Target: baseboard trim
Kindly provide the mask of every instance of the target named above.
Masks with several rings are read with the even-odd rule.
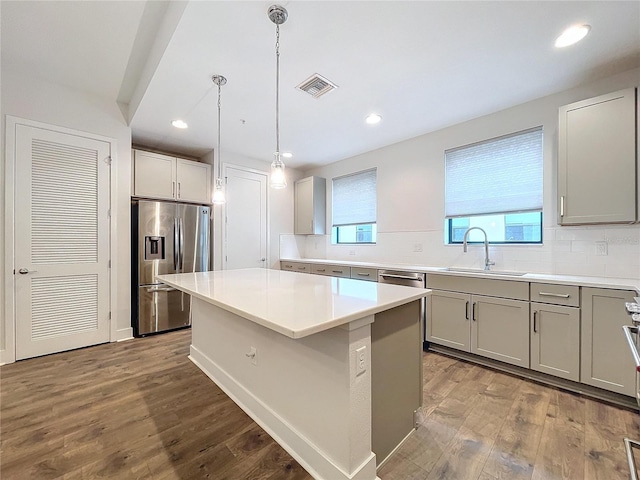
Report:
[[[352,474],[345,472],[322,454],[321,450],[243,386],[234,379],[222,368],[197,348],[191,345],[189,358],[197,366],[245,412],[259,425],[311,475],[318,480],[373,480],[367,473],[375,470],[376,455],[372,453]]]
[[[129,340],[133,339],[133,327],[129,327],[124,329],[120,329],[116,331],[116,336],[115,341],[117,342]]]
[[[432,343],[425,344],[425,350],[432,351],[452,357],[491,368],[536,382],[596,399],[638,411],[638,405],[635,398],[613,392],[606,391],[592,386],[556,377],[540,372],[508,364],[480,356],[474,354],[453,349]]]
[[[389,453],[387,457],[380,462],[377,466],[377,470],[379,471],[384,465],[404,444],[416,431],[414,427],[397,446]]]

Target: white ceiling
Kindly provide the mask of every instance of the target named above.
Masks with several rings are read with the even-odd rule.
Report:
[[[570,88],[576,85],[640,66],[640,2],[590,1],[584,2],[488,1],[295,1],[282,1],[290,16],[281,29],[281,149],[295,154],[286,164],[303,169],[332,162]],[[198,158],[215,147],[217,130],[216,89],[210,78],[214,73],[224,75],[229,81],[222,89],[222,151],[235,153],[271,162],[275,144],[275,27],[265,14],[272,1],[193,1],[170,20],[159,15],[167,2],[14,2],[2,0],[2,66],[15,65],[55,81],[126,103],[131,102],[131,124],[134,143]],[[579,22],[592,25],[591,33],[579,44],[560,50],[553,47],[554,39],[565,27]],[[334,91],[316,100],[294,87],[316,72],[340,86]],[[364,117],[375,110],[384,120],[376,126],[365,125]],[[169,122],[177,117],[189,122],[188,130],[176,130]],[[153,44],[155,32],[166,32],[169,25],[174,35]]]

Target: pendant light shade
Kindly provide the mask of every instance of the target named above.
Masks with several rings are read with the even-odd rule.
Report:
[[[274,160],[271,165],[270,186],[277,189],[285,188],[287,185],[285,171],[285,166],[281,159],[279,127],[279,77],[280,71],[279,54],[279,47],[280,25],[287,21],[288,13],[286,9],[279,5],[272,5],[268,10],[268,17],[276,26],[276,150],[274,154]]]
[[[221,86],[227,83],[226,77],[219,75],[215,75],[211,77],[213,82],[218,88],[218,101],[217,105],[218,111],[218,124],[217,147],[216,153],[217,159],[217,175],[215,187],[212,199],[212,203],[217,205],[224,204],[226,201],[222,176],[221,175],[221,152],[220,148],[221,116]]]

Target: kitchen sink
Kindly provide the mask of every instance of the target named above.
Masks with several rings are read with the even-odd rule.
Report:
[[[526,275],[526,272],[505,271],[477,269],[467,268],[447,267],[440,270],[444,271],[464,273],[470,273],[488,275],[516,276],[521,276]]]

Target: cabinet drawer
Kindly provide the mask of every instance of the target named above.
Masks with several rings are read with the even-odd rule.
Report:
[[[369,268],[355,267],[351,267],[351,278],[355,279],[371,281],[377,281],[377,277],[378,273],[377,269]]]
[[[497,297],[529,301],[529,282],[506,280],[466,277],[449,275],[433,274],[427,274],[427,288]]]
[[[305,273],[310,273],[310,265],[308,264],[296,262],[281,262],[281,268],[282,270],[298,272]]]
[[[312,264],[311,267],[311,273],[329,276],[340,277],[344,277],[348,278],[350,275],[350,267],[346,266],[327,264]]]
[[[530,283],[530,289],[531,301],[535,302],[559,305],[578,307],[580,303],[579,300],[579,286],[534,283]]]

